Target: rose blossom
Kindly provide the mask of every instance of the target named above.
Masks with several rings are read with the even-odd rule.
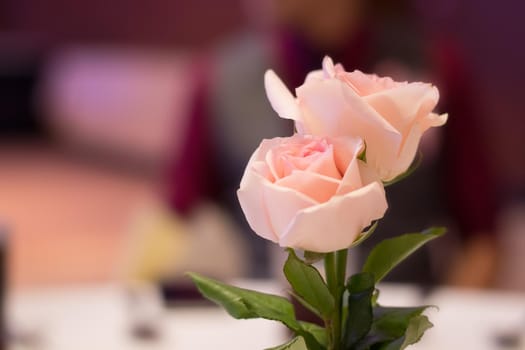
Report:
[[[282,246],[318,252],[329,252],[349,247],[366,226],[383,216],[387,208],[384,189],[377,176],[364,162],[356,158],[362,152],[364,145],[361,139],[346,137],[335,138],[296,134],[290,137],[263,140],[249,161],[237,193],[243,211],[251,227],[257,234]]]
[[[265,73],[265,88],[271,104],[280,117],[295,120],[298,133],[328,136],[351,136],[364,138],[366,145],[366,160],[377,172],[382,180],[388,181],[405,172],[413,160],[421,137],[425,131],[431,127],[440,126],[446,122],[447,116],[432,113],[439,99],[438,89],[430,84],[420,83],[394,82],[391,78],[365,74],[359,71],[346,72],[340,64],[334,65],[330,57],[324,57],[322,70],[310,72],[303,85],[296,89],[296,99],[272,70]]]

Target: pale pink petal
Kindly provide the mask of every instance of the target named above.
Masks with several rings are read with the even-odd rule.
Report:
[[[367,163],[363,162],[365,161],[358,160],[358,165],[360,176],[362,183],[363,186],[367,185],[373,182],[381,182],[381,177],[380,179],[379,175],[375,169]]]
[[[283,166],[282,162],[279,161],[278,156],[274,151],[275,150],[271,149],[266,153],[265,161],[274,179],[278,179],[282,177],[284,172]]]
[[[432,112],[436,106],[439,101],[440,96],[439,91],[437,87],[433,85],[431,85],[431,88],[427,92],[424,97],[428,100],[424,103],[423,103],[421,108],[418,112],[418,114],[422,116],[426,116]],[[431,84],[423,84],[425,85],[429,85]]]
[[[333,140],[336,164],[338,164],[338,168],[341,169],[344,174],[336,193],[338,195],[345,194],[358,188],[363,186],[358,167],[358,161],[357,156],[364,150],[364,144],[362,140],[357,138],[349,138],[351,137],[343,138],[342,137]]]
[[[350,163],[354,159],[364,150],[364,143],[361,138],[353,137],[340,137],[336,138],[332,138],[331,141],[334,147],[334,158],[336,166],[340,173],[344,174]]]
[[[340,183],[336,193],[338,195],[343,195],[362,187],[362,182],[358,166],[358,159],[353,159],[350,163],[347,169],[347,171],[344,175]]]
[[[367,186],[342,196],[336,196],[326,203],[310,207],[299,212],[285,233],[280,236],[279,244],[284,247],[292,247],[317,252],[331,252],[349,247],[362,230],[374,220],[381,218],[387,209],[387,204],[383,187],[380,183],[375,182]]]
[[[444,125],[447,121],[448,117],[448,114],[441,114],[441,115],[434,113],[429,113],[421,122],[421,129],[424,131],[431,127],[436,127]]]
[[[334,178],[335,179],[341,179],[343,173],[345,172],[340,172],[335,162],[334,153],[334,148],[330,145],[326,151],[322,153],[312,161],[311,160],[310,164],[304,169],[310,172]]]
[[[310,71],[307,75],[305,79],[305,83],[309,82],[313,80],[316,81],[333,78],[341,71],[345,71],[341,64],[334,65],[333,60],[329,56],[325,56],[322,62],[322,69],[318,70]]]
[[[426,130],[431,127],[443,125],[447,119],[447,114],[439,115],[434,113],[430,113],[419,122],[414,124],[405,137],[398,153],[398,160],[392,170],[392,178],[406,171],[412,163],[418,150],[421,138]]]
[[[268,186],[264,186],[263,190],[264,194],[263,200],[265,209],[266,209],[273,229],[276,236],[279,237],[286,231],[297,213],[303,209],[319,204],[316,201],[294,190],[278,186],[274,184],[268,184]]]
[[[295,126],[295,131],[300,134],[304,134],[306,133],[306,129],[303,122],[298,120],[296,120],[294,124]]]
[[[399,83],[395,82],[389,77],[379,77],[373,74],[366,74],[358,70],[351,72],[342,72],[338,77],[346,82],[350,85],[357,91],[360,96],[366,96],[370,94],[382,91],[393,88],[400,85],[404,85],[407,83]]]
[[[381,152],[370,152],[367,156],[367,163],[372,167],[373,167],[379,176],[383,181],[389,181],[395,178],[399,173],[397,169],[399,168],[398,160],[397,155],[398,151],[393,152],[389,152],[388,154],[381,154]],[[399,150],[399,147],[395,148]]]
[[[421,129],[419,124],[416,124],[410,131],[408,135],[406,135],[402,148],[399,153],[398,160],[392,168],[392,174],[391,178],[394,178],[399,175],[405,172],[409,168],[413,161],[417,152],[418,148],[423,132]]]
[[[344,123],[344,115],[347,108],[347,104],[342,94],[342,87],[341,83],[333,79],[328,80],[314,81],[303,85],[296,90],[299,102],[299,107],[302,113],[302,120],[305,133],[322,136],[338,136],[342,132],[341,128]]]
[[[325,75],[326,78],[334,78],[336,73],[336,70],[333,61],[329,56],[325,56],[323,59],[322,63],[323,71]]]
[[[439,99],[439,94],[438,89],[429,84],[417,83],[411,83],[391,89],[378,92],[365,97],[365,101],[389,122],[395,129],[399,131],[404,135],[408,134],[409,129],[414,121],[417,121],[427,116],[435,107]]]
[[[402,134],[393,127],[372,108],[350,87],[345,83],[335,79],[308,83],[297,89],[299,105],[303,114],[303,120],[306,133],[335,137],[342,136],[362,137],[367,145],[367,160],[373,163],[380,174],[387,175],[388,169],[395,161],[402,141]]]
[[[316,70],[312,71],[307,74],[305,79],[305,83],[308,83],[312,81],[317,81],[324,80],[325,78],[325,74],[323,70],[321,68],[320,70]]]
[[[319,158],[321,158],[322,154],[318,153],[319,154],[314,154],[307,157],[299,156],[287,156],[286,158],[286,162],[290,164],[288,169],[286,170],[290,170],[285,174],[288,175],[294,170],[304,170],[308,168],[312,162],[314,162]]]
[[[266,93],[272,107],[281,118],[296,120],[300,119],[300,115],[295,98],[285,85],[280,79],[271,69],[265,72],[264,80]]]
[[[252,171],[253,171],[266,179],[271,182],[275,182],[275,178],[266,162],[259,161],[249,162],[249,166],[251,166]]]
[[[335,74],[336,78],[339,74],[347,73],[346,72],[342,64],[341,63],[337,63],[334,68],[335,68]]]
[[[344,122],[344,114],[347,107],[346,102],[342,95],[342,85],[337,81],[332,79],[314,82],[300,86],[296,91],[299,99],[299,107],[303,115],[303,122],[306,133],[323,136],[339,136],[341,126]]]
[[[270,139],[263,139],[260,145],[252,155],[248,163],[249,164],[259,161],[263,162],[267,165],[268,169],[271,173],[273,178],[280,178],[279,171],[281,169],[276,169],[273,160],[269,160],[269,154],[272,155],[272,150],[277,148],[284,142],[285,142],[291,138],[278,137]]]
[[[297,93],[299,101],[299,107],[303,113],[303,120],[305,131],[314,135],[329,136],[333,137],[342,136],[352,136],[359,137],[355,130],[354,125],[356,119],[361,119],[361,124],[365,123],[375,128],[380,132],[387,132],[395,135],[398,132],[346,84],[336,79],[329,79],[322,81],[312,82],[308,84],[304,84],[297,89]]]
[[[269,150],[279,146],[279,145],[283,143],[286,138],[280,137],[274,137],[276,138],[268,139],[263,139],[260,144],[258,148],[256,150],[252,155],[249,161],[249,163],[255,161],[265,161],[266,159],[266,155],[269,151]]]
[[[371,164],[382,178],[389,176],[389,170],[395,162],[397,158],[398,151],[403,140],[403,135],[395,129],[384,119],[375,112],[369,115],[375,117],[365,118],[362,114],[352,119],[352,124],[351,126],[354,131],[354,135],[364,138],[366,146],[366,155],[367,163]],[[345,90],[345,95],[350,104],[354,105],[358,103],[362,103],[368,106],[361,97],[357,96],[349,87]]]
[[[429,115],[438,102],[439,97],[439,93],[437,89],[429,84],[417,83],[412,83],[370,95],[365,98],[366,101],[398,130],[402,136],[402,141],[396,148],[392,148],[395,152],[395,157],[384,158],[387,153],[380,154],[374,151],[369,155],[367,151],[367,160],[378,168],[378,171],[382,179],[387,181],[392,179],[404,172],[408,167],[413,159],[417,149],[418,143],[422,133],[424,132],[423,125],[427,128],[434,123],[438,124],[447,118],[435,118]],[[391,157],[391,152],[387,154]]]
[[[292,189],[297,191],[311,198],[319,203],[325,202],[335,195],[340,183],[340,181],[330,177],[307,171],[295,170],[290,175],[275,182],[276,185]]]
[[[271,183],[253,171],[247,170],[244,174],[241,182],[241,186],[237,192],[237,194],[242,210],[250,226],[255,233],[264,238],[278,243],[278,238],[273,229],[264,200],[264,187]]]

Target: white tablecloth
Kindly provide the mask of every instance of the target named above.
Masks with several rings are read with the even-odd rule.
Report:
[[[140,291],[135,307],[130,308],[129,292],[120,285],[100,285],[14,292],[8,305],[9,323],[15,337],[26,339],[14,343],[10,349],[94,350],[145,349],[187,350],[212,349],[244,350],[249,349],[263,349],[283,343],[288,335],[279,323],[263,320],[234,320],[219,308],[184,306],[164,309],[155,291],[147,288]],[[399,285],[383,285],[380,302],[385,305],[405,306],[423,304],[439,305],[439,311],[431,309],[428,313],[435,327],[427,332],[422,341],[411,349],[429,350],[460,349],[492,350],[505,348],[497,346],[496,338],[507,333],[525,332],[525,295],[504,293],[439,289],[425,297],[415,287]],[[140,340],[132,336],[133,325],[141,321],[151,324],[158,332],[158,337],[148,340]],[[240,285],[270,292],[283,293],[284,289],[271,282],[240,281]]]

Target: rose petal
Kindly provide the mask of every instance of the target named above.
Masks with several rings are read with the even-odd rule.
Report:
[[[334,158],[336,166],[340,173],[344,174],[349,165],[351,161],[355,158],[363,151],[364,147],[364,143],[361,138],[353,137],[339,137],[337,138],[332,138],[331,141],[333,145],[334,149]]]
[[[413,161],[417,152],[418,147],[423,133],[419,124],[416,124],[410,131],[406,137],[402,147],[399,153],[398,160],[392,168],[392,173],[394,177],[399,175],[405,172],[409,168]]]
[[[275,178],[272,173],[270,168],[269,167],[265,162],[259,161],[250,162],[248,166],[251,166],[252,171],[253,171],[266,179],[271,182],[275,182]]]
[[[310,172],[330,177],[336,179],[341,179],[344,169],[342,173],[336,165],[334,155],[334,146],[330,145],[323,153],[319,153],[319,155],[312,161],[310,163],[306,170]]]
[[[433,127],[438,127],[443,125],[447,122],[448,116],[448,114],[443,114],[439,115],[435,113],[429,113],[421,122],[421,127],[423,131],[426,131],[428,128]]]
[[[397,159],[397,153],[403,140],[402,134],[396,130],[384,119],[375,112],[370,114],[376,118],[363,118],[361,114],[360,116],[352,119],[352,126],[358,136],[364,138],[366,145],[366,153],[367,163],[371,164],[376,170],[382,179],[386,177],[390,176],[390,169]],[[358,96],[350,88],[346,88],[344,93],[350,104],[362,103],[366,105],[362,98]]]
[[[345,100],[342,94],[342,86],[340,82],[332,80],[313,81],[307,84],[304,84],[296,90],[299,101],[299,107],[302,113],[301,118],[306,133],[323,136],[338,136],[345,131],[341,130],[344,123],[344,114],[348,108]]]
[[[385,120],[346,84],[336,79],[329,79],[321,81],[313,81],[308,84],[304,84],[297,89],[297,93],[299,101],[299,107],[303,113],[302,120],[307,132],[316,135],[330,136],[334,137],[341,136],[359,136],[355,134],[354,123],[357,118],[367,123],[383,132],[391,133],[393,135],[397,134],[397,130]]]
[[[395,82],[389,77],[379,77],[374,74],[366,74],[358,70],[351,72],[345,72],[342,74],[340,74],[340,78],[344,80],[356,90],[360,96],[366,96],[370,94],[382,91],[393,88],[400,85],[404,85],[407,83],[399,83]]]
[[[342,179],[336,192],[337,195],[343,195],[348,193],[359,188],[363,185],[360,175],[358,167],[358,159],[353,159],[348,166],[347,171],[344,175]]]
[[[387,209],[387,204],[383,187],[380,183],[376,182],[342,196],[335,196],[328,202],[302,210],[297,215],[285,233],[280,236],[279,244],[284,247],[292,247],[317,252],[331,252],[349,247],[362,230],[374,220],[381,218]]]
[[[280,169],[276,169],[273,161],[269,161],[269,154],[271,154],[273,149],[277,148],[289,138],[277,137],[270,139],[263,139],[261,143],[249,160],[248,164],[254,163],[258,161],[261,161],[267,164],[268,169],[274,179],[280,177],[279,173]]]
[[[274,242],[278,242],[278,238],[272,226],[264,201],[264,188],[269,182],[259,175],[248,169],[247,169],[243,176],[239,190],[236,192],[243,212],[252,230],[260,236],[266,239]]]
[[[276,180],[282,177],[285,171],[282,162],[279,161],[278,156],[274,151],[275,150],[271,149],[266,153],[265,161],[272,175]]]
[[[306,76],[304,84],[311,82],[312,81],[320,81],[325,79],[325,74],[323,70],[322,69],[320,70],[316,70],[309,72]]]
[[[401,174],[409,168],[413,161],[417,152],[421,139],[425,131],[434,126],[441,126],[447,121],[447,114],[439,115],[431,112],[418,123],[415,123],[404,137],[403,142],[397,156],[398,159],[392,168],[392,178]]]
[[[343,177],[337,190],[336,194],[338,195],[345,194],[358,188],[363,186],[358,167],[356,158],[362,151],[364,147],[364,143],[361,139],[348,137],[346,138],[337,138],[332,141],[334,145],[334,157],[338,167],[343,174]]]
[[[263,139],[260,144],[258,148],[255,151],[250,158],[249,163],[255,161],[265,161],[266,159],[266,155],[269,151],[269,150],[279,146],[283,141],[283,140],[287,138],[281,137],[274,137],[276,138],[268,139]]]
[[[404,135],[409,134],[409,129],[412,125],[428,115],[435,107],[439,99],[439,93],[437,89],[429,84],[417,83],[411,83],[387,90],[381,91],[367,96],[363,99],[368,103],[393,126]]]
[[[265,72],[264,80],[266,93],[272,107],[281,118],[295,120],[299,119],[299,110],[295,98],[285,85],[280,79],[271,69]]]
[[[268,166],[274,179],[278,179],[287,176],[294,170],[305,170],[340,179],[341,175],[334,163],[332,146],[322,139],[315,139],[311,137],[296,134],[285,141],[275,145],[275,147],[268,149],[264,160]]]
[[[424,131],[434,124],[439,124],[447,120],[436,116],[431,112],[435,107],[439,99],[439,93],[437,89],[429,84],[417,83],[411,83],[388,90],[372,94],[366,97],[366,101],[400,131],[403,136],[402,141],[396,153],[395,159],[388,161],[380,160],[383,164],[383,170],[381,174],[382,179],[389,181],[407,170],[414,158],[418,147],[419,141]]]
[[[336,73],[336,70],[333,61],[329,56],[325,56],[323,59],[322,63],[323,71],[325,75],[326,78],[334,78]]]
[[[364,186],[374,182],[378,182],[381,183],[381,180],[378,174],[374,168],[367,163],[364,162],[360,160],[357,161],[358,164],[360,177],[362,182],[362,186]]]
[[[263,188],[264,197],[263,201],[272,227],[276,236],[279,237],[286,231],[292,222],[296,214],[303,209],[319,204],[309,197],[291,189],[278,186],[267,182]]]
[[[332,178],[333,177],[324,176],[320,174],[306,171],[294,170],[290,175],[275,182],[276,185],[292,189],[297,191],[311,198],[319,203],[325,202],[335,195],[340,183],[341,182]]]
[[[367,145],[367,160],[371,162],[382,176],[389,176],[388,169],[396,161],[396,157],[402,141],[402,135],[372,108],[351,88],[345,83],[335,79],[331,79],[302,85],[297,91],[305,132],[315,135],[363,137]]]

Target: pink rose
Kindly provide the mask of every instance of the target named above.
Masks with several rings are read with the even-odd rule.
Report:
[[[365,147],[360,139],[345,137],[335,138],[296,134],[290,137],[264,140],[249,160],[237,194],[243,211],[251,227],[257,234],[282,246],[318,252],[330,252],[349,247],[366,226],[383,216],[387,208],[384,189],[373,170],[369,169],[365,163],[356,158]]]
[[[439,99],[438,89],[430,84],[420,83],[394,82],[391,78],[365,74],[359,71],[346,72],[340,64],[334,66],[330,58],[326,57],[323,61],[323,70],[311,72],[307,77],[303,85],[296,89],[297,98],[293,96],[272,70],[265,73],[265,85],[267,94],[271,104],[280,117],[295,120],[298,133],[329,136],[351,136],[364,138],[366,145],[366,162],[375,169],[382,180],[388,181],[405,172],[413,161],[422,135],[428,128],[443,125],[447,119],[447,115],[439,115],[432,112]]]

